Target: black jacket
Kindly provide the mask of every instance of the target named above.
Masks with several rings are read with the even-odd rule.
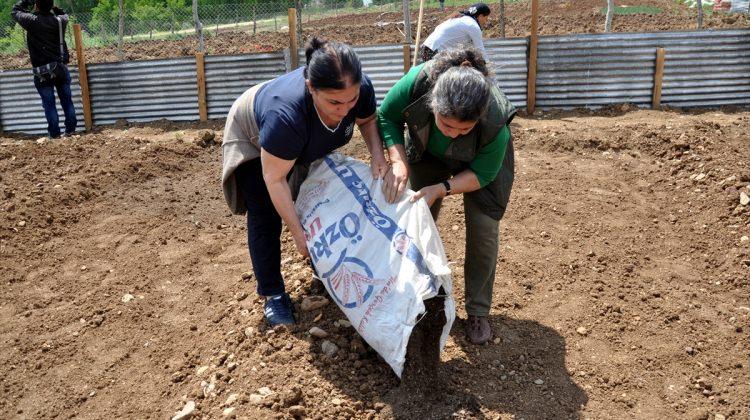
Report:
[[[63,57],[60,56],[60,41],[58,21],[55,17],[56,14],[62,23],[64,35],[68,21],[68,15],[59,8],[54,8],[53,12],[48,14],[36,13],[27,12],[34,7],[34,0],[21,0],[12,7],[11,16],[16,22],[27,31],[27,44],[32,66],[37,67],[53,62],[61,62],[67,64],[69,60],[68,49],[63,37]]]

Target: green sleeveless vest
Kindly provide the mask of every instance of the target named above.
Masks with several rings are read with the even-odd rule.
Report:
[[[517,111],[513,105],[497,86],[492,85],[492,95],[487,112],[471,132],[451,140],[444,156],[440,158],[454,175],[468,168],[481,148],[495,139],[502,127],[510,124]],[[419,162],[426,149],[430,134],[431,123],[434,116],[428,105],[429,97],[432,86],[428,76],[433,61],[427,61],[417,76],[410,95],[410,103],[402,112],[408,131],[405,141],[405,149],[409,163]],[[506,151],[506,155],[500,171],[495,180],[479,190],[467,194],[476,195],[486,214],[496,220],[500,220],[504,214],[510,196],[514,175],[514,152],[511,138]]]
[[[494,140],[503,126],[508,125],[516,114],[516,109],[507,98],[494,84],[488,111],[471,132],[452,140],[443,159],[457,165],[461,162],[467,163],[472,161],[481,147]],[[419,161],[426,148],[429,137],[431,122],[434,117],[429,107],[429,96],[432,86],[428,77],[433,61],[428,61],[423,67],[417,76],[410,95],[410,104],[402,111],[408,130],[408,135],[405,143],[405,147],[410,164]]]

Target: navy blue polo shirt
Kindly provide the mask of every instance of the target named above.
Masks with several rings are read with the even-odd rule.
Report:
[[[349,142],[353,134],[355,119],[362,119],[372,116],[376,110],[376,101],[373,86],[368,77],[363,73],[358,101],[334,131],[327,128],[320,119],[313,104],[313,100],[305,85],[303,67],[272,80],[261,87],[254,100],[254,114],[260,133],[259,140],[261,147],[274,156],[287,160],[296,160],[300,163],[309,163],[321,158]]]

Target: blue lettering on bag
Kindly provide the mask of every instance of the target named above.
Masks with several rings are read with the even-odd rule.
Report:
[[[331,224],[321,231],[319,236],[313,240],[311,256],[314,263],[323,257],[327,258],[332,255],[331,246],[341,238],[350,239],[352,244],[355,244],[362,239],[361,235],[358,235],[360,227],[359,219],[356,213],[348,213],[340,220]]]
[[[392,243],[402,235],[406,235],[405,231],[399,227],[394,221],[380,211],[373,201],[369,189],[358,175],[349,167],[342,165],[337,165],[329,156],[323,159],[328,166],[337,176],[358,201],[370,223],[382,233]],[[433,293],[436,289],[437,279],[430,271],[427,266],[424,258],[418,248],[410,240],[405,250],[395,247],[399,253],[405,256],[414,263],[420,273],[429,277],[431,290]]]

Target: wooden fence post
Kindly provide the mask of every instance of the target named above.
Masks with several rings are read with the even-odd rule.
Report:
[[[424,0],[420,0],[418,19],[417,31],[415,43],[415,54],[413,60],[413,66],[417,65],[419,47],[421,32],[423,18],[424,4]]]
[[[118,0],[118,32],[117,55],[118,61],[124,61],[123,41],[124,33],[124,22],[125,16],[124,5],[123,0]]]
[[[205,57],[203,52],[199,52],[195,54],[196,60],[197,79],[198,91],[198,100],[200,121],[204,122],[208,120],[207,109],[206,84],[205,75]]]
[[[532,0],[531,7],[532,7],[531,26],[530,44],[528,62],[527,98],[527,113],[532,116],[535,112],[536,90],[537,58],[538,38],[538,0]]]
[[[504,0],[500,0],[499,9],[499,29],[501,39],[506,37],[505,24],[505,4]]]
[[[403,47],[403,62],[404,74],[405,74],[410,70],[411,66],[411,48],[410,44],[404,44]],[[416,52],[415,50],[415,54],[416,56]]]
[[[302,7],[301,0],[295,0],[295,5],[296,29],[295,34],[296,32],[297,40],[298,44],[303,43],[302,24]]]
[[[654,76],[654,84],[652,102],[652,109],[659,109],[661,100],[662,88],[662,83],[664,71],[665,55],[665,48],[658,48],[656,52],[656,62]]]
[[[93,127],[93,122],[89,88],[88,81],[88,77],[83,45],[81,28],[80,24],[74,24],[74,34],[76,49],[79,80],[79,84],[81,88],[81,97],[83,109],[85,126],[86,131],[90,131]]]
[[[615,5],[614,0],[607,0],[607,9],[605,21],[605,32],[607,33],[611,32],[611,29],[613,17],[615,10]]]
[[[410,44],[412,43],[411,23],[410,18],[409,4],[409,0],[403,0],[402,4],[404,19],[404,29],[405,43]]]
[[[288,8],[288,23],[290,42],[290,55],[292,71],[298,68],[298,42],[296,38],[296,8]]]

